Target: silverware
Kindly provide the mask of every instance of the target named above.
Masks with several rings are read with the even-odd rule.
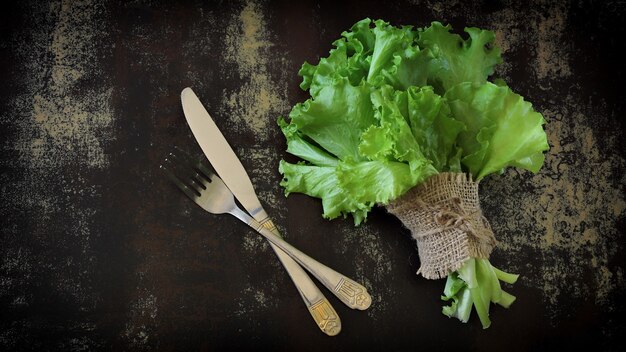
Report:
[[[255,220],[276,236],[281,236],[260,203],[252,184],[242,164],[222,134],[209,114],[191,88],[185,88],[181,93],[181,100],[186,119],[198,143],[212,165],[230,190],[242,205]],[[371,304],[371,298],[364,286],[332,270],[330,271],[317,271],[314,275],[335,295],[350,308],[363,310],[368,308]],[[296,286],[301,283],[295,280]]]
[[[201,162],[189,165],[189,160],[184,160],[171,152],[161,168],[172,182],[203,209],[213,214],[231,214],[251,227],[265,237],[273,244],[278,247],[280,252],[289,256],[313,273],[321,271],[323,276],[325,270],[332,270],[311,258],[277,236],[237,206],[232,193],[220,178]],[[337,335],[341,330],[341,320],[326,298],[322,297],[308,307],[310,311],[321,330],[329,336]],[[177,167],[175,163],[182,164]],[[298,268],[302,269],[299,265],[295,264]]]

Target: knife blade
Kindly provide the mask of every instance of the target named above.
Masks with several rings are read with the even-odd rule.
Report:
[[[242,205],[254,219],[262,224],[269,216],[262,206],[255,192],[250,178],[241,162],[205,108],[191,88],[185,88],[181,94],[181,98],[184,114],[196,140],[218,174]]]

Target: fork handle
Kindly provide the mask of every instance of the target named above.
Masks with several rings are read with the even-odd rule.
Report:
[[[276,254],[294,283],[299,293],[316,323],[321,330],[326,334],[330,336],[336,336],[341,330],[341,322],[338,315],[328,300],[318,288],[300,265],[286,253],[270,241],[270,245]],[[265,228],[272,229],[277,233],[278,232],[271,221],[262,223]]]
[[[273,244],[281,249],[313,275],[345,304],[352,309],[366,310],[371,304],[371,297],[364,286],[326,266],[320,263],[299,250],[279,237],[267,228],[246,214],[245,222],[267,239]]]

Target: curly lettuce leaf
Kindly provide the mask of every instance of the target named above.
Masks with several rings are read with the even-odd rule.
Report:
[[[382,84],[387,84],[392,86],[398,90],[405,90],[415,86],[417,87],[426,86],[430,71],[429,70],[433,57],[430,50],[422,49],[414,43],[395,53],[389,65],[381,70],[381,74]]]
[[[342,215],[353,214],[355,225],[364,221],[368,213],[376,203],[384,204],[406,192],[418,182],[420,175],[412,173],[408,165],[400,162],[376,160],[363,162],[340,161],[336,166],[321,166],[302,164],[292,164],[284,161],[280,162],[279,170],[284,177],[281,183],[287,194],[296,192],[322,199],[323,213],[324,218],[332,219]]]
[[[375,109],[375,116],[380,124],[380,128],[375,130],[384,134],[378,138],[381,140],[385,139],[389,141],[392,146],[390,156],[395,160],[408,163],[411,169],[417,172],[422,168],[431,168],[431,163],[423,154],[419,145],[413,136],[409,124],[408,119],[402,114],[399,106],[402,92],[395,92],[391,86],[385,86],[380,89],[372,91],[371,96],[372,102]],[[361,148],[360,153],[365,153]]]
[[[316,97],[321,89],[327,86],[332,85],[337,78],[349,76],[348,71],[349,64],[345,46],[341,46],[331,50],[328,57],[320,59],[319,63],[315,66],[305,62],[302,66],[298,73],[304,79],[300,85],[303,90],[309,90],[312,97]]]
[[[419,32],[418,43],[421,47],[431,50],[433,57],[429,70],[429,83],[437,88],[441,94],[460,82],[485,83],[494,70],[495,65],[501,63],[500,49],[494,45],[495,34],[491,31],[474,28],[464,28],[469,37],[466,41],[460,35],[451,33],[452,27],[448,25],[444,26],[438,22],[432,22],[431,26]]]
[[[289,152],[298,156],[309,163],[292,164],[281,161],[280,172],[285,176],[281,185],[285,187],[286,193],[298,192],[322,199],[325,218],[334,218],[342,214],[352,213],[356,224],[362,222],[373,205],[378,204],[385,204],[403,194],[416,184],[437,173],[431,162],[422,154],[408,123],[397,104],[403,100],[392,97],[395,93],[391,87],[383,89],[372,90],[369,96],[374,122],[360,134],[357,157],[348,152],[346,157],[337,158],[318,146],[323,144],[325,138],[337,141],[336,145],[353,145],[354,137],[348,134],[337,134],[339,130],[337,126],[331,129],[316,129],[314,135],[303,128],[301,119],[294,119],[292,114],[291,124],[281,119],[279,124],[286,138]],[[415,103],[407,103],[406,98],[403,103],[410,105],[404,110],[416,110]],[[323,96],[323,92],[311,104],[317,101]],[[348,118],[347,114],[341,114],[341,118]],[[337,119],[336,123],[341,124],[341,119]],[[334,155],[342,155],[335,151]],[[313,110],[309,107],[308,114]]]
[[[288,124],[285,120],[281,118],[278,123],[287,141],[287,152],[311,163],[321,166],[336,166],[338,163],[338,159],[334,157],[308,140],[298,131],[296,126],[292,124]]]
[[[298,73],[303,80],[300,86],[303,90],[309,90],[312,97],[316,97],[321,89],[331,84],[335,81],[346,77],[353,86],[359,85],[365,78],[370,70],[371,54],[374,49],[376,39],[376,35],[370,26],[372,22],[368,17],[358,22],[348,31],[342,33],[343,38],[337,40],[332,44],[335,48],[330,50],[328,58],[320,58],[318,65],[312,65],[306,62],[302,66]],[[379,26],[385,23],[380,21]]]
[[[358,86],[367,74],[370,66],[369,57],[362,52],[363,48],[361,43],[356,39],[349,41],[343,39],[339,39],[334,43],[335,48],[331,50],[327,58],[321,58],[318,65],[312,65],[306,62],[302,66],[298,73],[304,79],[299,86],[304,90],[309,90],[312,97],[316,97],[322,88],[333,84],[337,81],[346,78],[354,86]]]
[[[392,26],[381,20],[376,20],[375,26],[372,30],[375,36],[375,40],[368,73],[367,81],[371,83],[375,80],[377,80],[381,70],[392,62],[395,54],[413,43],[414,35],[412,28],[407,26],[399,28]]]
[[[375,33],[372,30],[371,25],[372,21],[368,18],[359,21],[354,24],[349,31],[346,31],[341,34],[352,51],[356,54],[371,54],[374,48],[376,39]]]
[[[334,82],[320,90],[318,96],[294,107],[289,115],[291,122],[299,132],[308,137],[331,154],[342,160],[361,160],[365,159],[357,153],[361,135],[366,129],[376,122],[370,98],[370,88],[366,83],[356,86],[352,86],[347,79],[343,78]]]
[[[461,172],[460,157],[461,151],[456,144],[457,135],[465,128],[463,123],[452,118],[450,109],[445,99],[435,93],[432,87],[426,86],[421,88],[411,87],[406,92],[406,113],[411,126],[411,130],[417,143],[421,147],[426,158],[431,161],[435,169],[441,172],[451,171],[456,172]]]
[[[458,143],[463,151],[462,163],[477,180],[481,179],[487,175],[498,172],[508,166],[516,166],[536,173],[542,165],[544,160],[543,152],[549,149],[546,133],[543,128],[545,121],[541,114],[533,110],[531,104],[505,86],[498,86],[488,82],[484,84],[465,82],[455,86],[446,92],[445,97],[448,101],[454,118],[465,124],[466,129],[459,134]]]

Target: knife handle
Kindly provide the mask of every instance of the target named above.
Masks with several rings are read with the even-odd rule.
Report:
[[[341,322],[338,315],[328,300],[298,263],[276,245],[270,242],[272,248],[288,273],[295,285],[299,293],[306,305],[309,311],[319,328],[326,334],[330,336],[336,336],[341,330]],[[263,222],[263,226],[277,235],[280,235],[273,223],[269,220]]]
[[[281,249],[313,275],[345,304],[352,309],[366,310],[371,304],[371,297],[364,286],[326,266],[320,263],[297,249],[276,235],[277,231],[271,222],[267,227],[248,216],[247,223],[272,243]],[[269,230],[273,227],[274,231]]]

